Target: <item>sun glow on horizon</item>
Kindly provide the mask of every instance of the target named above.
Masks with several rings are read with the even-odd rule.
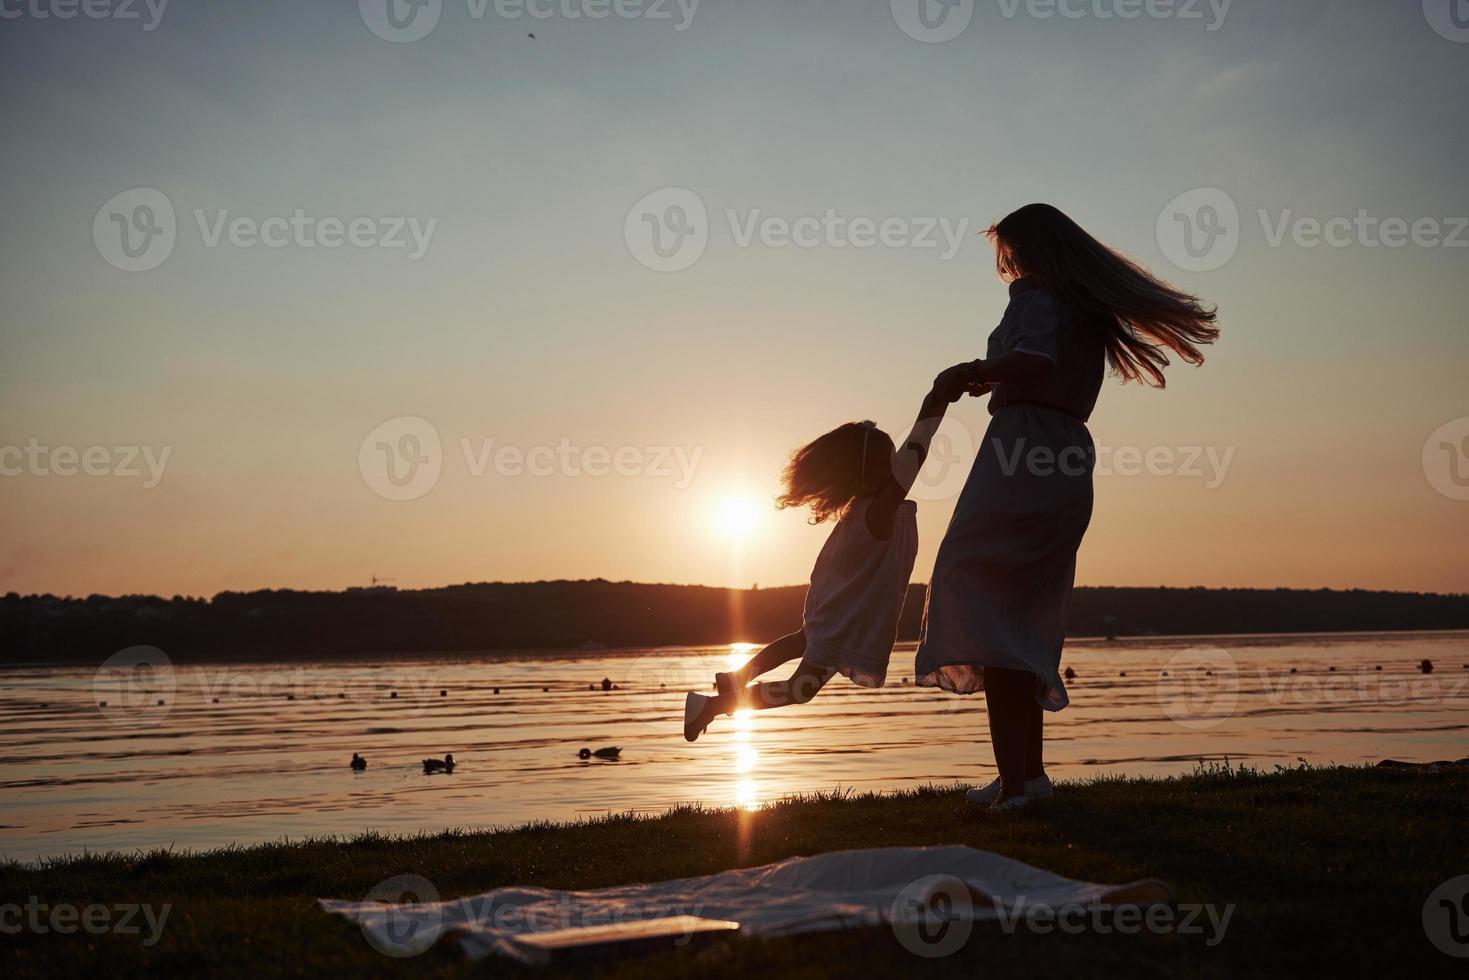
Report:
[[[732,494],[721,499],[716,506],[713,518],[714,529],[720,536],[732,542],[742,542],[748,539],[758,531],[762,521],[762,512],[754,498],[746,494]]]

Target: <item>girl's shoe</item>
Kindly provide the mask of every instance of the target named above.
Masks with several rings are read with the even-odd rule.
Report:
[[[1006,812],[1023,808],[1032,800],[1028,795],[1020,795],[1008,799],[1002,802],[998,802],[992,805],[989,809],[993,812]]]
[[[998,777],[982,788],[971,789],[966,792],[966,798],[969,802],[981,805],[992,805],[998,800],[1002,790],[1001,781]],[[1043,775],[1026,781],[1024,789],[1024,797],[1035,798],[1050,796],[1053,792],[1053,786],[1047,775]]]
[[[689,692],[686,697],[684,724],[684,736],[688,742],[694,742],[706,729],[713,717],[713,713],[709,711],[709,705],[712,699],[694,692]]]
[[[721,698],[728,703],[733,703],[736,699],[737,688],[732,674],[727,672],[716,672],[714,678],[717,691]]]

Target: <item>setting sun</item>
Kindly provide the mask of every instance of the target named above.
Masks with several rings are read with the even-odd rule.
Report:
[[[748,538],[757,530],[761,520],[761,510],[753,498],[743,495],[733,495],[722,499],[716,507],[713,524],[716,531],[720,536],[732,541],[742,541]]]

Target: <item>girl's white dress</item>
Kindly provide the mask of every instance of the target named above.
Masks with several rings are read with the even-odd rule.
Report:
[[[806,643],[804,662],[843,674],[864,688],[883,686],[918,548],[915,502],[901,502],[891,537],[885,541],[872,536],[865,519],[868,501],[859,501],[837,522],[815,563],[805,604],[803,627]]]

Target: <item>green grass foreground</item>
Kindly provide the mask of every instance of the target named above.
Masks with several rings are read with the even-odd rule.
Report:
[[[906,951],[886,928],[770,941],[743,940],[720,947],[618,962],[575,974],[636,977],[889,975],[1008,976],[1461,975],[1464,963],[1433,948],[1422,926],[1423,903],[1441,882],[1469,871],[1469,774],[1305,767],[1265,773],[1225,766],[1165,780],[1112,779],[1060,785],[1055,797],[1016,814],[994,815],[969,809],[958,788],[933,788],[897,795],[833,795],[783,802],[753,813],[680,807],[658,818],[619,817],[493,832],[307,841],[192,853],[108,854],[0,867],[0,902],[172,904],[160,941],[149,949],[133,936],[22,932],[0,936],[0,973],[9,976],[353,975],[435,977],[543,975],[496,959],[470,963],[448,941],[413,959],[395,960],[373,950],[354,925],[316,909],[316,897],[360,898],[383,879],[410,872],[428,877],[445,899],[518,883],[573,889],[691,876],[838,849],[900,845],[963,844],[1002,853],[1070,877],[1109,883],[1156,876],[1174,884],[1179,902],[1236,906],[1221,942],[1209,946],[1209,935],[1036,934],[981,922],[960,953],[928,960]]]

